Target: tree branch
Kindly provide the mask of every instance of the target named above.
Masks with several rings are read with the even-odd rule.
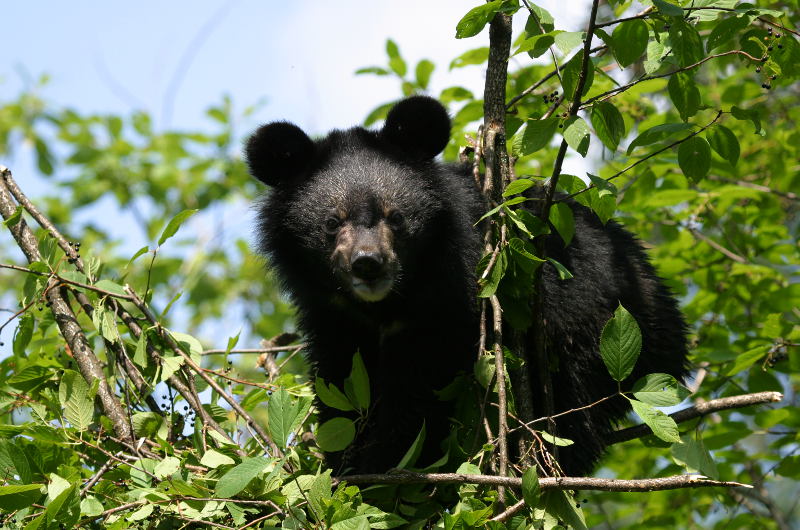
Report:
[[[643,492],[702,487],[734,487],[751,488],[752,486],[737,482],[712,480],[696,474],[689,474],[661,478],[639,479],[615,479],[584,477],[546,477],[538,479],[541,490],[585,490],[631,492]],[[522,488],[522,478],[488,475],[475,475],[452,473],[418,473],[406,471],[398,471],[390,474],[369,474],[345,476],[335,478],[334,483],[346,482],[350,484],[473,484]]]
[[[743,408],[751,405],[780,402],[783,398],[781,392],[762,392],[721,398],[697,404],[669,415],[677,424],[712,413],[730,409]],[[605,441],[609,445],[619,443],[642,437],[652,433],[651,429],[646,424],[641,424],[632,427],[616,431]]]
[[[73,356],[84,379],[91,385],[97,380],[99,384],[97,393],[104,411],[112,423],[115,433],[123,440],[133,443],[133,431],[121,403],[107,382],[101,363],[93,351],[67,300],[58,288],[48,288],[45,294],[56,322]],[[0,165],[0,213],[5,220],[16,212],[15,197],[21,206],[38,220],[45,219],[21,192],[14,181],[10,169]],[[33,232],[24,220],[20,220],[10,228],[12,235],[30,263],[43,261],[38,246],[38,242]],[[51,234],[57,233],[52,224],[47,221]],[[64,241],[65,245],[74,254],[68,254],[76,257],[75,251]]]

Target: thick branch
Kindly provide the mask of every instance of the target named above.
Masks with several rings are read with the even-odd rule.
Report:
[[[547,477],[539,479],[540,489],[613,491],[624,492],[645,492],[685,488],[706,487],[736,487],[751,488],[752,486],[736,482],[711,480],[695,474],[648,479],[614,479],[583,477]],[[397,473],[356,475],[337,477],[336,481],[352,484],[475,484],[521,488],[522,478],[487,475],[474,475],[451,473],[433,473],[427,474],[402,471]]]
[[[751,405],[780,402],[783,398],[782,393],[769,391],[722,398],[700,403],[674,413],[669,416],[677,423],[680,423],[712,413],[730,409],[743,408]],[[642,424],[614,432],[606,441],[608,445],[629,441],[653,433],[646,424]]]
[[[93,351],[84,333],[67,301],[58,288],[48,288],[45,295],[48,301],[60,331],[66,341],[84,379],[91,385],[97,380],[99,384],[97,393],[104,411],[113,424],[115,433],[123,440],[133,442],[133,431],[121,403],[108,384],[100,362]],[[0,213],[5,220],[15,213],[16,207],[12,194],[25,209],[31,212],[31,204],[19,199],[22,195],[17,187],[8,168],[0,166]],[[38,242],[33,232],[24,220],[20,219],[14,226],[10,227],[12,234],[29,262],[43,261],[38,246]]]

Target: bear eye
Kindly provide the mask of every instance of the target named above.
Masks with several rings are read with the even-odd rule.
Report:
[[[403,215],[400,211],[394,210],[388,215],[387,220],[390,225],[394,228],[399,228],[403,226],[405,219]]]
[[[335,234],[339,229],[341,225],[340,218],[333,216],[326,218],[325,225],[325,231],[330,234]]]

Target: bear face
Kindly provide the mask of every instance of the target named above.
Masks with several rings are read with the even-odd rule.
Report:
[[[475,225],[487,208],[468,167],[438,163],[434,158],[448,142],[450,125],[446,110],[432,98],[414,96],[396,104],[379,132],[356,127],[313,140],[295,125],[282,121],[260,127],[246,144],[246,157],[252,174],[271,187],[259,205],[256,230],[259,246],[298,309],[298,326],[307,337],[307,354],[315,375],[342,388],[356,350],[362,355],[369,377],[373,404],[350,449],[326,456],[333,471],[381,472],[397,465],[424,423],[428,433],[419,462],[426,465],[441,456],[440,443],[447,437],[454,408],[436,394],[462,372],[470,372],[478,355],[479,317],[475,268],[482,254],[482,235]],[[617,397],[588,409],[584,406],[617,393],[617,383],[610,377],[598,352],[600,332],[620,302],[636,319],[642,331],[642,354],[624,389],[643,374],[661,372],[681,378],[686,374],[686,326],[673,296],[657,276],[638,240],[612,220],[604,225],[590,209],[569,202],[575,218],[575,236],[567,247],[553,229],[545,239],[546,253],[568,268],[575,277],[563,281],[550,263],[542,265],[542,313],[555,412],[580,409],[555,419],[555,434],[575,441],[572,446],[559,448],[559,462],[566,475],[588,474],[604,451],[605,440],[631,408],[625,399]],[[513,339],[521,355],[534,351],[537,339],[532,329]],[[536,416],[545,413],[536,374],[530,386]],[[344,414],[318,403],[320,422]],[[541,190],[532,188],[525,194],[531,199],[541,198]],[[535,213],[538,200],[521,205]],[[467,428],[481,429],[478,420]]]

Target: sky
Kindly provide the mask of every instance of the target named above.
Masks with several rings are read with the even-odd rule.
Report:
[[[222,0],[113,2],[27,0],[3,4],[3,44],[0,48],[0,101],[13,99],[45,74],[50,80],[39,92],[51,104],[70,107],[82,113],[127,113],[144,109],[154,117],[156,129],[195,130],[210,126],[204,110],[228,94],[238,110],[263,101],[247,129],[272,120],[291,120],[311,135],[359,124],[374,107],[399,97],[399,86],[396,79],[354,75],[357,68],[386,64],[385,41],[392,37],[410,66],[426,57],[437,65],[430,84],[433,96],[447,86],[462,85],[477,95],[483,92],[484,71],[479,65],[448,71],[450,61],[467,50],[488,45],[488,29],[469,39],[455,40],[455,26],[462,16],[481,0],[326,1]],[[11,168],[18,182],[32,198],[48,190],[49,182],[37,176],[30,145],[0,162]],[[565,2],[537,1],[554,15],[557,29],[578,30],[587,17],[588,0]],[[246,236],[250,231],[250,221],[239,215],[234,230]],[[582,175],[583,161],[566,161],[565,171]],[[525,24],[524,12],[514,18],[517,33]],[[97,206],[100,211],[113,207],[111,200]],[[127,241],[134,250],[147,242]],[[125,212],[114,212],[125,227]],[[82,215],[89,217],[97,214],[89,210]],[[10,339],[8,328],[2,337]]]

